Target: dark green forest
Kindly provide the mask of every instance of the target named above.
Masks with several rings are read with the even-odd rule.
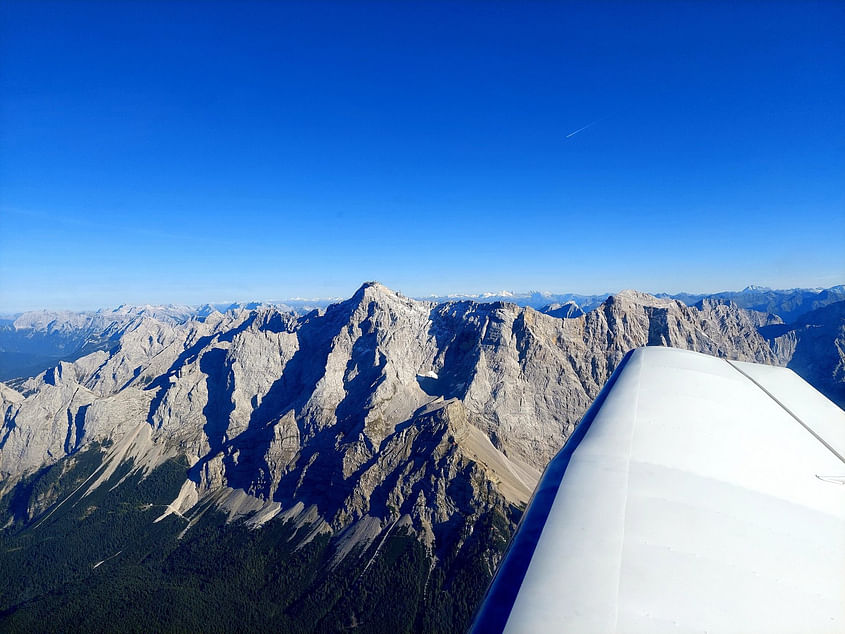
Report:
[[[188,521],[173,514],[154,524],[184,482],[187,464],[172,459],[144,478],[125,462],[107,483],[83,497],[86,486],[79,487],[101,465],[102,449],[94,446],[22,480],[0,500],[0,631],[185,632],[279,631],[284,632],[458,632],[466,629],[490,579],[488,559],[504,552],[514,519],[497,512],[484,515],[462,547],[442,548],[436,566],[427,548],[414,536],[398,530],[391,532],[374,557],[375,546],[354,553],[333,568],[329,565],[334,549],[331,537],[323,534],[306,543],[293,524],[274,519],[256,530],[241,522],[225,523],[225,514],[207,507],[197,522],[179,539]]]

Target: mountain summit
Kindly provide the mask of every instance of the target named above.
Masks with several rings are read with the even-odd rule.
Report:
[[[222,579],[229,571],[208,568],[216,555],[209,534],[231,540],[232,553],[261,559],[245,572],[244,583],[260,585],[280,611],[257,617],[245,605],[229,611],[260,624],[304,631],[338,629],[377,618],[402,630],[437,631],[464,629],[546,462],[556,453],[627,350],[644,345],[666,345],[760,363],[787,363],[787,348],[804,335],[801,329],[767,340],[757,329],[782,323],[778,318],[715,301],[695,307],[633,291],[620,292],[589,313],[560,318],[506,302],[457,301],[438,304],[410,299],[378,283],[367,282],[345,301],[302,315],[267,307],[218,313],[180,323],[141,314],[109,333],[107,346],[0,390],[0,472],[7,551],[33,558],[41,594],[7,571],[8,593],[0,605],[21,626],[34,623],[39,610],[60,587],[104,615],[117,607],[81,574],[51,581],[49,557],[57,557],[121,585],[137,573],[191,591],[196,579]],[[73,554],[43,554],[28,545],[76,529],[91,538]],[[186,609],[186,628],[211,606],[196,598]],[[286,545],[246,552],[254,543],[283,536]],[[368,584],[370,599],[356,604],[342,598],[360,592],[359,582]],[[294,587],[282,584],[275,569],[302,580]],[[233,597],[210,594],[208,599],[239,606]],[[116,518],[134,528],[115,533]],[[390,615],[382,614],[384,604],[400,606]],[[308,596],[325,596],[323,603],[312,604]]]

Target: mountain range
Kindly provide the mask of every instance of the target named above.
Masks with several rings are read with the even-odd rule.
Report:
[[[460,631],[466,628],[541,473],[627,351],[642,345],[674,346],[729,358],[791,367],[839,405],[845,401],[845,289],[778,291],[747,289],[739,297],[686,297],[693,303],[626,290],[585,311],[575,300],[543,296],[542,311],[507,301],[420,301],[373,282],[364,284],[350,299],[306,312],[264,305],[217,308],[137,307],[85,314],[25,314],[6,326],[4,345],[29,338],[32,352],[61,359],[47,369],[0,383],[0,546],[6,553],[0,566],[0,621],[8,631],[36,629],[47,620],[74,629],[108,629],[116,612],[125,630],[271,628],[287,631]],[[741,302],[767,307],[762,311],[741,307]]]
[[[323,310],[338,299],[304,299],[297,298],[276,302],[245,302],[205,304],[198,306],[176,305],[122,305],[117,308],[83,312],[61,311],[33,311],[0,317],[0,381],[37,374],[62,360],[71,361],[108,344],[120,327],[138,316],[147,316],[171,323],[184,323],[192,319],[202,319],[215,312],[223,313],[273,308],[280,311],[304,315],[314,310]],[[845,284],[828,288],[775,290],[758,286],[749,286],[742,290],[707,294],[657,294],[659,298],[679,299],[687,305],[694,305],[705,299],[732,303],[740,307],[776,315],[786,323],[792,323],[805,313],[845,299]],[[471,295],[430,296],[419,300],[437,303],[471,301],[482,303],[506,302],[534,308],[538,311],[558,317],[576,317],[599,306],[611,294],[583,295],[570,293],[558,294],[546,292],[517,293],[503,291]]]

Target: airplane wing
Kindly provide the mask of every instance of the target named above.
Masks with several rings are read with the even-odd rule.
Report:
[[[790,370],[722,359],[672,348],[650,347],[633,350],[621,363],[562,450],[547,467],[473,624],[472,632],[602,632],[813,632],[845,632],[845,413]]]

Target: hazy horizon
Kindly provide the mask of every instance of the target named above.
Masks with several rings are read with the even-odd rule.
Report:
[[[369,281],[376,281],[391,289],[409,298],[421,300],[451,298],[477,298],[482,299],[486,296],[496,297],[510,294],[520,299],[535,294],[553,298],[558,296],[573,295],[581,297],[611,295],[627,290],[633,290],[654,295],[664,294],[669,295],[687,294],[692,295],[714,295],[720,293],[741,292],[752,286],[777,291],[804,290],[824,290],[845,284],[845,280],[825,286],[800,286],[777,288],[759,284],[748,284],[741,288],[699,291],[692,290],[668,291],[627,287],[595,292],[580,292],[565,290],[533,289],[506,289],[466,292],[454,291],[442,293],[432,293],[412,294],[378,280],[368,280],[360,283],[347,294],[335,296],[257,297],[232,299],[228,298],[188,302],[189,301],[128,301],[112,304],[67,306],[61,305],[32,307],[7,310],[0,305],[0,317],[7,317],[40,310],[51,312],[69,311],[74,312],[90,312],[114,310],[122,306],[140,307],[145,306],[174,306],[198,307],[206,305],[216,306],[230,304],[265,303],[263,304],[306,303],[322,304],[343,301],[350,298],[358,288]]]

